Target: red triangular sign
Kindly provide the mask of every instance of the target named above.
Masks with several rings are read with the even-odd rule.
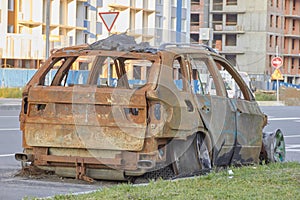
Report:
[[[99,15],[102,20],[108,31],[112,31],[111,30],[119,14],[119,12],[99,12]]]

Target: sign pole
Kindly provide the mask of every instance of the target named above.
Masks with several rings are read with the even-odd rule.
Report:
[[[278,79],[276,80],[277,84],[277,96],[276,94],[277,98],[277,102],[279,102],[279,80]]]
[[[277,92],[276,96],[277,98],[277,103],[279,103],[279,80],[278,79],[276,80],[277,88],[276,86]],[[278,49],[278,45],[276,45],[276,57],[279,57],[278,53],[279,53]]]

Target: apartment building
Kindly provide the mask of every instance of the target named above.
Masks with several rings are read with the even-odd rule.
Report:
[[[166,43],[180,43],[178,42],[187,43],[190,41],[190,18],[191,0],[156,0],[156,9],[155,32],[155,41],[157,44]]]
[[[103,0],[102,6],[98,8],[98,12],[119,12],[118,16],[110,33],[103,24],[104,22],[102,21],[101,31],[102,35],[98,38],[106,38],[110,34],[122,33],[126,32],[130,35],[134,36],[138,42],[151,42],[154,37],[153,31],[155,27],[155,1],[151,0]]]
[[[53,0],[49,1],[50,5],[49,12],[47,16],[47,0],[9,0],[0,2],[1,18],[0,26],[2,27],[0,31],[1,42],[0,44],[1,58],[0,62],[2,67],[29,68],[36,68],[40,66],[41,62],[45,60],[46,52],[45,48],[46,36],[46,18],[49,16],[49,38],[50,50],[80,43],[88,42],[86,38],[88,27],[85,20],[88,15],[85,11],[89,4],[87,0]]]
[[[265,1],[257,0],[210,0],[210,28],[213,29],[213,37],[210,44],[215,48],[236,66],[239,70],[248,72],[254,81],[268,81],[275,68],[271,66],[271,59],[276,56],[282,57],[284,62],[281,68],[285,81],[291,83],[300,84],[300,57],[299,53],[300,31],[300,0],[269,0]]]
[[[205,43],[207,44],[211,36],[209,26],[209,0],[191,0],[190,24],[190,42],[193,43]]]
[[[297,84],[300,84],[300,0],[284,0],[283,26],[284,34],[282,47],[283,51],[284,65],[283,63],[282,71],[285,76],[285,82]]]
[[[180,41],[187,42],[189,31],[189,12],[190,0],[89,0],[8,0],[0,2],[0,67],[30,68],[38,68],[47,56],[46,51],[67,46],[93,42],[106,37],[110,34],[126,32],[134,36],[139,41],[150,42],[153,46],[165,42],[171,42]],[[99,12],[119,12],[118,17],[110,31],[107,30],[105,25],[99,15]],[[47,3],[49,3],[49,16],[47,13]],[[44,47],[48,44],[48,50]],[[47,18],[50,22],[47,25]],[[180,35],[175,33],[180,31]]]

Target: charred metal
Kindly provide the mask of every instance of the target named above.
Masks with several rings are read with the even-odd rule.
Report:
[[[20,115],[20,126],[22,131],[24,152],[15,154],[16,159],[37,168],[54,172],[59,175],[81,179],[91,182],[96,179],[137,181],[139,179],[171,178],[198,174],[209,171],[214,167],[251,164],[262,162],[282,162],[285,158],[285,149],[282,131],[278,130],[274,133],[262,133],[268,117],[262,113],[248,85],[238,72],[230,63],[207,46],[180,44],[166,44],[158,48],[151,47],[148,43],[136,43],[133,37],[122,34],[112,36],[92,44],[65,48],[55,51],[27,84],[23,93],[22,109]]]

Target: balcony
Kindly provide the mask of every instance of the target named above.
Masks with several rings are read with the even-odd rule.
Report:
[[[244,27],[242,26],[237,25],[235,26],[224,26],[221,24],[215,24],[214,23],[213,28],[215,32],[230,33],[242,33],[246,32],[244,31]]]
[[[3,48],[2,57],[4,58],[25,59],[43,59],[44,46],[43,37],[41,36],[32,35],[24,34],[8,34],[3,38],[6,42],[4,43],[6,44]]]

